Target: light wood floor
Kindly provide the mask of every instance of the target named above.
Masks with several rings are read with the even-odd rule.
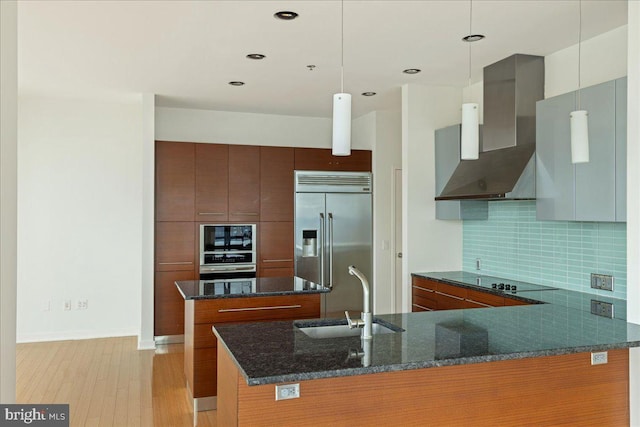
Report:
[[[17,402],[37,404],[66,403],[70,405],[70,425],[76,426],[193,426],[193,412],[187,394],[183,372],[183,345],[177,344],[160,346],[155,350],[138,351],[136,337],[98,339],[21,344],[17,345]],[[216,410],[198,413],[198,425],[203,427],[216,426]]]

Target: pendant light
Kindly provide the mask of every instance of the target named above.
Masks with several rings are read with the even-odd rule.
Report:
[[[341,92],[333,95],[333,123],[332,146],[332,154],[335,156],[349,156],[351,153],[351,94],[344,92],[344,0],[341,3]]]
[[[581,101],[580,97],[581,93],[581,40],[582,18],[582,11],[581,7],[582,1],[579,1],[579,32],[578,55],[578,80],[577,103],[577,110],[570,112],[570,119],[571,147],[571,155],[572,163],[585,163],[589,162],[588,116],[587,110],[581,110]]]
[[[479,132],[478,103],[462,103],[461,149],[460,154],[461,160],[475,160],[479,158]],[[474,35],[472,31],[472,0],[470,0],[469,13],[469,35],[465,36],[462,40],[469,43],[484,39],[483,35]],[[471,45],[469,45],[469,73],[468,78],[469,92],[471,92]]]

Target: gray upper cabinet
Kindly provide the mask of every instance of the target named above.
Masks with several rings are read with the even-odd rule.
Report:
[[[575,220],[582,221],[615,221],[615,118],[615,81],[605,83],[585,88],[580,91],[580,109],[588,110],[589,156],[589,163],[575,164]]]
[[[460,162],[460,149],[461,125],[455,125],[444,128],[435,131],[435,170],[436,174],[435,179],[435,189],[436,195],[440,194]],[[476,200],[462,201],[449,200],[445,201],[436,201],[436,219],[456,220],[463,219],[488,219],[488,203],[485,201],[474,201]]]
[[[571,162],[569,113],[575,109],[575,93],[569,93],[537,102],[536,109],[536,198],[537,218],[543,220],[571,220],[575,218],[575,190],[574,169]]]
[[[626,169],[620,166],[626,162],[626,137],[623,132],[626,127],[626,79],[620,79],[581,89],[580,94],[580,108],[588,111],[590,162],[581,164],[571,164],[569,113],[578,108],[578,92],[572,92],[537,102],[536,151],[537,219],[542,220],[610,221],[625,221],[626,185]]]

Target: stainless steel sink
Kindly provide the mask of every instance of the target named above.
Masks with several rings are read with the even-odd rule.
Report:
[[[296,324],[296,327],[302,332],[311,338],[317,339],[334,338],[358,336],[361,334],[361,330],[357,328],[350,329],[348,324],[331,324],[329,325],[320,323],[318,324],[301,322],[300,324]],[[378,323],[374,320],[372,327],[372,335],[384,334],[388,334],[405,331],[403,329],[390,324],[388,326]]]

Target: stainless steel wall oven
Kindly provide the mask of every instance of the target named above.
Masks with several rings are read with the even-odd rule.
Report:
[[[250,278],[256,276],[256,251],[257,247],[256,236],[256,224],[200,224],[200,267],[199,271],[201,280],[233,278]]]

